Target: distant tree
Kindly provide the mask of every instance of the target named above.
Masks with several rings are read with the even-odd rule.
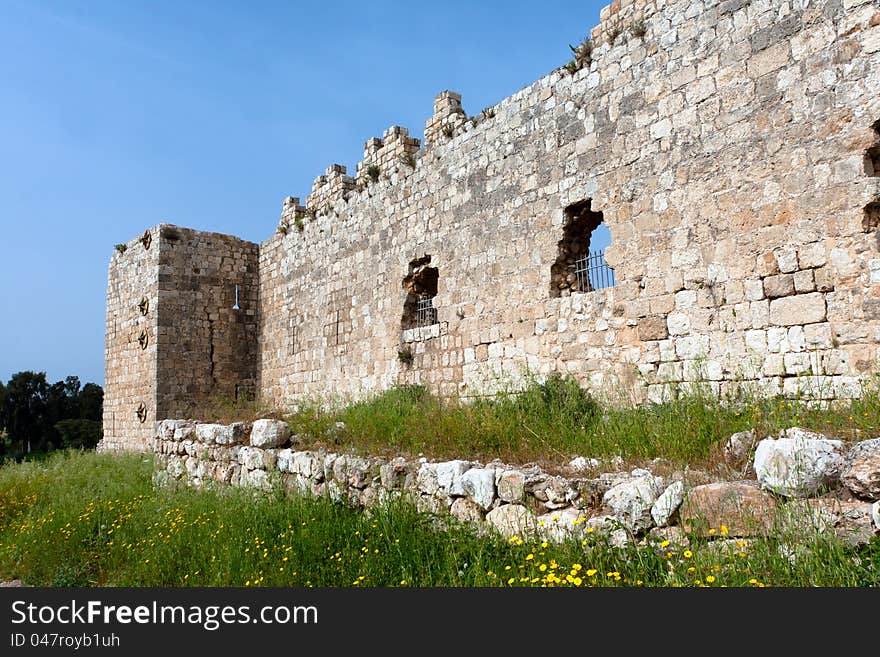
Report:
[[[80,392],[81,386],[80,379],[76,376],[67,376],[64,381],[65,389],[69,397],[76,398]]]
[[[69,398],[64,381],[59,381],[47,386],[45,398],[45,407],[43,421],[43,432],[42,439],[46,448],[56,448],[60,446],[60,438],[55,429],[55,423],[68,417],[71,407],[76,401]]]
[[[101,386],[94,383],[86,383],[79,392],[78,397],[79,407],[78,418],[85,419],[102,422],[103,396],[103,390]]]
[[[70,448],[91,449],[95,447],[102,436],[102,427],[101,422],[88,419],[74,418],[60,420],[55,424],[54,429],[59,438],[59,447],[65,449]]]
[[[6,393],[6,387],[1,380],[0,383],[0,455],[6,454],[7,448],[7,444],[5,419]]]
[[[7,384],[3,408],[4,425],[12,443],[19,447],[21,451],[26,452],[43,447],[46,434],[46,403],[48,388],[44,372],[25,371],[14,374]]]
[[[1,380],[0,382],[0,434],[4,433],[6,429],[5,418],[5,414],[4,410],[6,405],[6,394],[7,396],[6,387]]]
[[[88,383],[82,386],[78,377],[70,376],[49,385],[43,372],[26,371],[14,374],[6,385],[0,384],[0,452],[26,453],[57,448],[90,448],[96,445],[102,434],[101,426],[103,398],[103,389],[98,384]]]

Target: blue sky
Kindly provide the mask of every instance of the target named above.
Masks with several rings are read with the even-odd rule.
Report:
[[[103,384],[104,317],[107,267],[114,244],[127,240],[161,221],[262,241],[273,233],[285,195],[306,197],[314,178],[335,161],[354,169],[366,140],[392,125],[403,125],[420,138],[436,92],[449,88],[462,94],[465,109],[471,115],[528,85],[569,59],[568,43],[577,43],[596,24],[603,1],[483,2],[153,2],[0,0],[0,351],[0,380],[22,370],[45,371],[51,382],[69,375]]]

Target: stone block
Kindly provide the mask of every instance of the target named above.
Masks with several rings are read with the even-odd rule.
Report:
[[[281,420],[269,419],[259,419],[254,421],[250,438],[251,445],[258,447],[269,448],[280,447],[289,442],[291,434],[290,429],[286,422]]]
[[[781,297],[791,296],[795,293],[794,276],[786,273],[767,277],[763,280],[764,294],[767,298],[771,299]]]
[[[741,537],[769,534],[773,528],[777,506],[775,498],[762,490],[753,482],[723,482],[696,486],[687,492],[679,511],[682,526],[689,532],[698,532],[705,536],[710,536],[709,529],[716,535],[720,532],[722,525],[726,528],[728,535]]]
[[[818,292],[775,299],[770,302],[770,312],[769,317],[771,325],[780,326],[789,326],[815,323],[824,321],[826,317],[826,307],[824,295]]]
[[[678,335],[685,335],[690,332],[690,319],[686,313],[677,311],[674,311],[668,315],[666,320],[667,322],[668,333],[673,336]]]
[[[795,249],[787,248],[774,250],[774,257],[776,258],[777,266],[780,272],[785,273],[794,273],[798,268],[798,264],[797,253]]]
[[[812,270],[803,270],[797,272],[793,275],[795,292],[800,293],[807,293],[815,290],[815,284],[814,275]]]
[[[654,340],[662,340],[667,338],[669,334],[666,317],[653,316],[655,317],[647,317],[639,320],[638,329],[638,333],[639,339],[643,341]]]

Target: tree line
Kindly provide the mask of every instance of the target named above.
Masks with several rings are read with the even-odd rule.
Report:
[[[13,374],[6,384],[0,382],[0,455],[17,456],[33,452],[67,448],[94,448],[102,436],[102,420],[103,388],[95,383],[81,384],[77,376],[68,376],[62,381],[48,384],[45,372],[24,371]]]

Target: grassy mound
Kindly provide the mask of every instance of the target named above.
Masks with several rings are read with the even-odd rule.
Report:
[[[396,387],[357,403],[335,407],[308,402],[287,418],[294,432],[305,438],[306,444],[369,454],[403,453],[410,455],[425,454],[434,458],[468,458],[486,461],[496,458],[512,463],[537,462],[550,465],[566,463],[574,456],[621,457],[630,462],[659,458],[694,465],[716,460],[720,446],[733,433],[753,428],[761,435],[773,434],[784,428],[799,426],[847,439],[861,439],[880,435],[880,394],[867,389],[862,398],[849,404],[833,403],[822,408],[799,399],[741,399],[735,402],[693,392],[666,403],[623,408],[600,403],[579,387],[575,380],[556,375],[541,383],[533,383],[522,392],[504,392],[493,398],[467,402],[437,397],[421,386]],[[332,430],[339,421],[346,423],[344,432]]]

